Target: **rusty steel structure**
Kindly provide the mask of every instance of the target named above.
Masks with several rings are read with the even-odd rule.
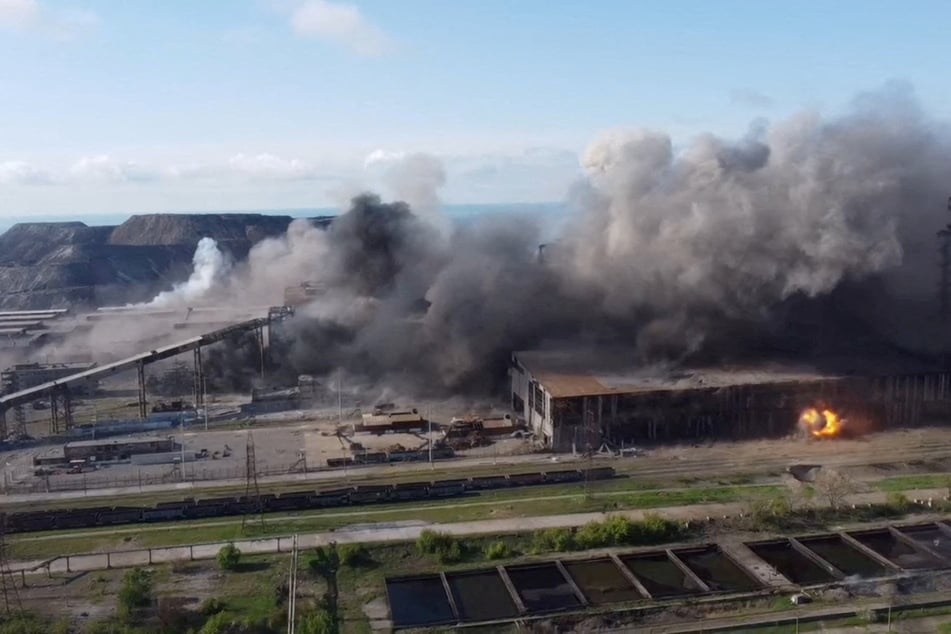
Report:
[[[69,430],[73,424],[71,390],[78,386],[130,370],[136,370],[138,387],[137,396],[139,418],[145,420],[148,416],[148,397],[146,392],[145,369],[147,365],[173,357],[193,350],[195,363],[194,378],[195,403],[200,409],[204,404],[204,373],[201,348],[228,339],[236,334],[244,332],[255,332],[261,349],[261,365],[262,373],[265,362],[266,348],[270,340],[270,329],[272,322],[281,320],[293,314],[293,310],[286,307],[276,307],[269,310],[267,317],[248,320],[226,326],[210,332],[117,361],[100,365],[38,385],[9,392],[0,396],[0,437],[6,438],[10,431],[7,420],[7,413],[13,411],[16,417],[16,431],[21,432],[20,413],[24,405],[41,398],[48,398],[50,405],[50,433],[55,435]]]

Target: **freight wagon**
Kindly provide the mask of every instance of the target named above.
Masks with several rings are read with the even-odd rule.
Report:
[[[402,483],[391,485],[365,485],[323,490],[300,490],[256,496],[212,497],[158,503],[150,507],[118,506],[0,513],[0,520],[6,533],[22,533],[61,529],[89,528],[146,522],[165,522],[256,513],[282,512],[453,497],[501,488],[608,479],[616,476],[612,467],[598,467],[584,470],[566,470]]]

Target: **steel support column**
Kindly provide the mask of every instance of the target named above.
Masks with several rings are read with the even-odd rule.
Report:
[[[261,378],[265,379],[265,346],[264,331],[263,327],[259,327],[255,330],[258,346],[259,344],[260,362],[260,370]]]
[[[136,364],[138,388],[138,400],[139,416],[141,420],[146,420],[148,416],[146,394],[144,362],[140,361]]]
[[[68,431],[72,429],[73,425],[73,420],[71,398],[71,394],[68,386],[64,386],[60,393],[64,426],[64,431]]]
[[[59,405],[56,391],[55,389],[50,391],[50,431],[51,435],[57,435],[59,432],[59,424],[60,418]]]
[[[194,401],[196,410],[204,409],[204,379],[202,357],[201,350],[201,346],[195,348],[194,353]]]

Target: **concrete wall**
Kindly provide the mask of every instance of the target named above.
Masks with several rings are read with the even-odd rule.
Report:
[[[514,411],[525,419],[530,429],[539,436],[547,439],[549,445],[554,434],[551,415],[552,409],[552,399],[550,395],[525,368],[513,360],[509,370],[511,385],[510,403]],[[541,398],[541,404],[542,414],[532,405],[535,400],[532,396],[532,391]],[[516,401],[520,401],[521,406],[520,410],[516,405]]]

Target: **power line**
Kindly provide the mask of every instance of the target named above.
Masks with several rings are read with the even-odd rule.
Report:
[[[288,579],[288,615],[287,634],[295,634],[296,628],[296,603],[298,579],[298,558],[299,554],[298,545],[298,534],[293,535],[293,542],[290,567]]]
[[[255,449],[253,434],[248,430],[246,445],[246,484],[245,501],[252,503],[252,513],[257,513],[262,529],[264,526],[263,511],[257,475]],[[248,512],[242,517],[242,533],[246,526],[248,518]]]
[[[22,611],[22,606],[17,588],[16,583],[9,568],[7,554],[7,547],[5,539],[6,525],[6,513],[0,513],[0,592],[3,598],[3,611],[6,616],[18,613]]]

